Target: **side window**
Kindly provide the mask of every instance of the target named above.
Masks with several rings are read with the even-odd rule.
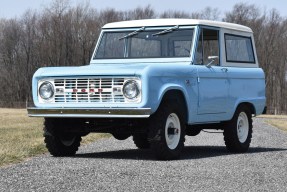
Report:
[[[237,35],[225,34],[225,39],[226,57],[226,61],[229,62],[251,63],[255,63],[254,51],[253,50],[252,42],[250,37],[238,36]]]
[[[208,64],[211,60],[208,59],[208,57],[213,56],[211,57],[216,57],[218,58],[214,60],[214,64],[217,65],[219,65],[219,32],[218,30],[208,29],[203,29],[205,28],[201,29],[201,33],[199,39],[196,51],[195,60],[195,64]]]

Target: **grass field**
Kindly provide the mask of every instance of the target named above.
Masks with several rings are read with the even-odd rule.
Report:
[[[26,109],[6,109],[0,108],[0,166],[18,162],[25,160],[27,158],[37,155],[42,154],[48,152],[44,144],[43,131],[42,129],[43,125],[43,118],[29,118],[27,115]],[[287,116],[262,115],[257,118],[264,118],[266,122],[287,132]],[[83,138],[82,145],[96,140],[103,137],[109,137],[109,134],[90,134]]]
[[[272,125],[284,131],[287,131],[287,115],[260,115],[259,118],[264,118],[266,119],[265,122],[270,124],[271,125]]]
[[[0,166],[6,165],[12,163],[20,162],[29,157],[45,153],[48,152],[44,144],[43,131],[43,118],[31,118],[27,116],[26,109],[5,109],[1,108],[0,111]],[[100,138],[110,136],[107,134],[90,134],[83,138],[82,144],[92,142]]]

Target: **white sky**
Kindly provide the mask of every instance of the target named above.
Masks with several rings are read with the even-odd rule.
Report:
[[[195,11],[199,11],[203,10],[207,6],[218,8],[222,15],[227,11],[231,10],[234,4],[241,2],[247,2],[250,4],[255,4],[260,8],[269,10],[273,8],[277,9],[280,12],[281,16],[287,16],[287,0],[121,0],[89,0],[91,5],[99,10],[107,8],[114,8],[117,10],[128,10],[133,9],[139,6],[143,6],[150,5],[158,14],[166,10],[175,10],[184,11],[190,13]],[[50,4],[53,0],[0,0],[0,18],[9,18],[20,17],[26,10],[30,9],[39,11]],[[71,0],[72,5],[83,2],[88,0]]]

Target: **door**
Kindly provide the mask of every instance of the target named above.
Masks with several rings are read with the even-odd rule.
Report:
[[[198,40],[197,49],[195,57],[195,64],[197,68],[197,72],[198,78],[197,82],[198,84],[198,114],[213,114],[226,113],[227,111],[226,106],[227,108],[228,90],[229,88],[227,76],[228,69],[220,65],[220,58],[219,29],[201,28],[200,33]]]

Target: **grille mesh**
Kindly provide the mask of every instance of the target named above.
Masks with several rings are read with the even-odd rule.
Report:
[[[69,102],[75,103],[83,102],[106,103],[121,103],[126,102],[123,95],[121,89],[124,83],[124,78],[76,78],[72,79],[54,79],[55,89],[55,102],[58,103],[71,103]]]

